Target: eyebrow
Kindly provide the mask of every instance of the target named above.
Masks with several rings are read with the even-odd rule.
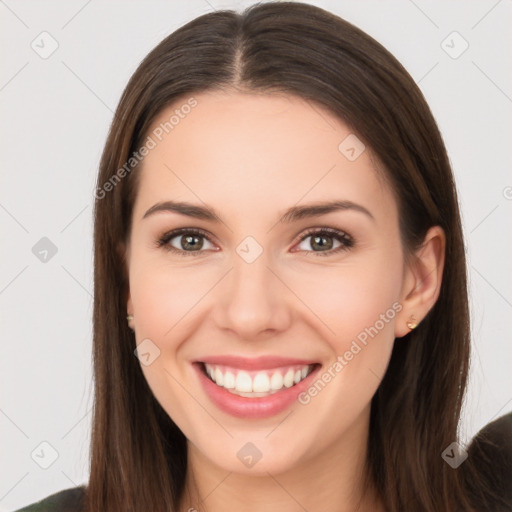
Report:
[[[332,212],[350,210],[362,213],[375,222],[375,219],[371,212],[363,206],[348,200],[334,200],[334,201],[314,203],[300,206],[294,206],[288,209],[278,221],[282,223],[291,223],[305,218],[321,216]],[[142,219],[147,218],[159,212],[169,212],[176,213],[193,218],[217,222],[221,220],[214,208],[192,204],[185,202],[165,201],[157,203],[147,210]]]

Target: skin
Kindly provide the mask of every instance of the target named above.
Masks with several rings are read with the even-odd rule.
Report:
[[[382,174],[375,170],[369,147],[354,161],[349,161],[337,148],[351,132],[345,124],[327,110],[295,96],[213,92],[194,95],[199,104],[144,158],[132,220],[130,239],[125,249],[130,291],[127,301],[137,344],[148,337],[160,349],[160,356],[142,370],[155,397],[188,438],[189,471],[181,510],[293,512],[299,510],[352,511],[361,498],[360,511],[384,510],[374,491],[361,492],[362,463],[365,459],[371,400],[387,368],[395,339],[406,335],[412,314],[418,324],[438,298],[444,259],[444,235],[440,227],[431,228],[413,262],[407,264],[400,240],[397,203]],[[357,335],[376,322],[396,302],[402,307],[351,361],[306,406],[295,402],[289,409],[271,418],[247,420],[233,417],[216,408],[201,387],[190,361],[212,354],[234,354],[248,357],[275,355],[316,360],[326,368],[347,351]],[[200,256],[174,254],[154,244],[167,231],[183,227],[203,229],[212,236],[203,240]],[[285,224],[277,221],[288,207],[330,200],[349,200],[367,209],[373,218],[351,208]],[[184,201],[214,208],[222,222],[191,218],[172,212],[160,212],[143,219],[145,212],[156,203],[167,200]],[[334,245],[329,256],[313,244],[313,236],[299,241],[307,228],[331,227],[350,234],[355,245],[335,254],[340,242],[327,238]],[[263,249],[262,254],[249,265],[235,250],[250,234]],[[263,456],[252,468],[244,467],[236,454],[247,442],[255,444]],[[180,103],[161,111],[150,130],[167,120]],[[176,236],[171,245],[182,249],[183,236]]]

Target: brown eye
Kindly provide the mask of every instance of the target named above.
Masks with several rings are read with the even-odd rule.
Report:
[[[180,249],[187,250],[200,250],[203,245],[203,238],[199,235],[193,234],[188,235],[179,235],[177,238],[181,241],[181,245]]]
[[[346,250],[352,247],[354,243],[353,239],[347,234],[341,231],[330,228],[314,228],[302,236],[299,246],[299,250],[316,253],[321,256],[335,254],[343,250]]]
[[[162,238],[157,241],[157,246],[169,251],[178,253],[182,255],[191,255],[196,256],[203,252],[205,241],[214,247],[208,238],[207,234],[201,230],[189,228],[182,228],[165,234]]]

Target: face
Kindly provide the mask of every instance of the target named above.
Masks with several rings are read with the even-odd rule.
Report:
[[[348,127],[323,107],[296,97],[214,92],[193,95],[197,103],[164,134],[161,127],[182,104],[170,106],[155,119],[149,133],[155,143],[143,161],[126,255],[130,290],[126,309],[133,315],[136,341],[146,355],[140,366],[155,397],[185,435],[194,458],[227,471],[257,475],[282,472],[318,461],[329,453],[365,443],[371,400],[386,370],[394,342],[404,286],[404,255],[400,240],[397,205],[392,192],[373,165],[368,147],[363,152]],[[312,209],[308,207],[336,203],[337,207]]]

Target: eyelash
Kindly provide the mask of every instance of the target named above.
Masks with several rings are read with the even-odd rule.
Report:
[[[353,238],[345,232],[333,228],[325,227],[320,228],[309,228],[301,237],[297,243],[299,244],[309,237],[314,234],[319,235],[325,234],[339,241],[342,245],[338,248],[326,251],[303,251],[301,252],[312,253],[319,256],[327,256],[337,254],[342,251],[346,251],[353,247],[355,243]],[[167,251],[183,256],[198,256],[205,251],[201,250],[197,251],[186,251],[175,248],[168,244],[172,239],[180,235],[189,234],[194,234],[205,238],[211,242],[207,233],[201,229],[193,228],[180,228],[164,234],[161,238],[157,239],[155,244],[157,248],[162,248]]]

